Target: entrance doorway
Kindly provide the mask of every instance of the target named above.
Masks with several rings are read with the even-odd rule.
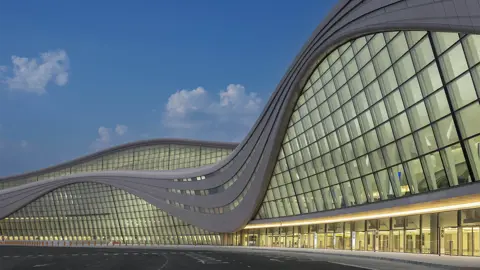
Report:
[[[367,237],[366,242],[367,240],[367,251],[376,251],[376,238],[375,240],[376,232],[374,231],[367,231]]]
[[[443,241],[441,241],[441,253],[448,255],[454,256],[458,255],[458,229],[456,228],[448,228],[448,227],[443,229]]]
[[[393,244],[392,249],[393,247],[393,252],[404,252],[404,230],[393,230],[392,232]]]
[[[381,251],[387,252],[390,251],[390,231],[379,231],[379,246],[378,250]]]
[[[463,227],[462,230],[462,255],[465,256],[480,256],[480,227]]]

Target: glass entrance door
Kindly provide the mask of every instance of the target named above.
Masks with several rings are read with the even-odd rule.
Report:
[[[465,256],[480,256],[480,227],[463,227],[462,230],[462,255]]]
[[[379,246],[378,250],[380,251],[389,252],[390,250],[390,231],[379,231]]]
[[[347,231],[349,232],[346,231],[344,234],[344,249],[347,250],[352,250],[352,243],[351,232]]]
[[[344,240],[343,233],[335,233],[334,236],[334,248],[337,249],[343,249]]]
[[[416,229],[412,229],[410,230],[406,230],[405,233],[405,237],[406,245],[405,252],[410,253],[420,253],[421,242],[420,239],[421,239],[420,234],[420,230]]]
[[[367,251],[375,251],[376,246],[375,239],[375,231],[368,231],[367,234]]]
[[[458,229],[456,228],[444,228],[443,231],[443,241],[441,241],[441,252],[446,255],[450,255],[454,256],[458,255],[458,237],[457,232],[458,234]]]
[[[392,233],[393,244],[392,246],[393,252],[404,252],[404,231],[402,230],[393,230]]]
[[[334,249],[334,234],[332,233],[327,233],[326,236],[326,248],[329,249]]]

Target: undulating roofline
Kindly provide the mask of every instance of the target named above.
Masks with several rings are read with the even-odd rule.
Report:
[[[164,145],[180,145],[196,147],[206,147],[228,149],[233,150],[239,143],[231,142],[205,141],[188,139],[166,138],[157,138],[155,139],[143,140],[131,142],[115,146],[105,149],[68,161],[48,167],[33,171],[9,176],[0,177],[0,181],[7,181],[26,178],[59,170],[83,163],[88,162],[107,155],[126,150],[149,146]]]
[[[20,208],[39,197],[62,186],[80,182],[97,182],[117,187],[142,198],[150,203],[190,224],[215,232],[231,232],[243,228],[255,214],[264,198],[293,109],[307,79],[320,60],[333,49],[347,41],[356,37],[379,32],[397,30],[413,30],[448,31],[479,33],[480,27],[480,6],[465,7],[465,1],[421,1],[387,0],[378,1],[344,0],[339,2],[333,10],[315,31],[310,39],[296,58],[272,95],[260,116],[247,136],[229,157],[210,167],[192,170],[188,177],[206,179],[201,181],[175,182],[164,172],[147,173],[143,172],[99,172],[86,175],[73,175],[54,180],[33,183],[23,186],[0,191],[0,219]],[[174,192],[171,190],[196,190],[209,191],[206,195],[192,195]],[[429,198],[423,194],[415,197],[415,201],[425,201]],[[304,220],[311,216],[308,214],[297,217]],[[412,200],[408,199],[395,202],[408,203]],[[356,207],[352,207],[349,211],[355,211]]]

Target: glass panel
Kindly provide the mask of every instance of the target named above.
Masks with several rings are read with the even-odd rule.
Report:
[[[440,61],[442,68],[443,73],[444,71],[445,80],[448,82],[452,80],[458,76],[462,73],[467,70],[468,66],[465,57],[461,44],[458,44],[448,51],[444,55],[440,57]]]
[[[449,48],[455,43],[459,40],[459,38],[458,33],[440,32],[434,32],[432,34],[434,42],[436,48],[438,53],[440,54],[447,50]]]
[[[422,96],[422,92],[420,90],[420,86],[416,77],[414,77],[403,85],[401,88],[401,93],[407,107],[411,106],[423,98]]]
[[[415,67],[417,71],[420,70],[434,60],[434,57],[430,42],[428,38],[425,38],[415,46],[412,51],[412,56]]]
[[[403,113],[394,118],[391,126],[394,128],[394,133],[395,131],[396,138],[399,138],[411,133],[410,124],[407,118],[407,117],[406,113]]]
[[[473,83],[470,73],[466,73],[466,74],[460,77],[450,84],[448,88],[450,97],[453,102],[454,108],[458,109],[470,103],[478,98]]]
[[[472,136],[480,133],[480,125],[475,123],[478,123],[478,117],[480,114],[480,101],[470,105],[462,109],[458,112],[456,114],[460,127],[462,135],[466,137]]]
[[[426,125],[430,122],[429,119],[427,111],[424,102],[420,102],[420,103],[414,106],[406,112],[410,121],[413,130],[414,130],[418,129]]]
[[[428,111],[428,112],[430,119],[433,121],[437,120],[450,113],[450,109],[447,100],[445,93],[443,90],[438,91],[426,99],[425,103]]]
[[[466,55],[470,66],[472,66],[479,62],[480,62],[480,51],[477,49],[480,48],[480,36],[478,35],[468,35],[468,36],[464,38],[463,42]]]
[[[428,190],[428,186],[424,175],[423,170],[421,163],[419,159],[415,159],[405,164],[406,173],[410,183],[411,183],[412,193],[420,193],[427,192]]]
[[[421,160],[428,183],[430,190],[435,190],[441,188],[445,188],[449,186],[449,184],[446,173],[443,166],[441,157],[439,152],[434,152],[434,153],[423,156]]]
[[[384,200],[391,199],[395,198],[393,188],[390,182],[389,176],[387,172],[387,170],[383,170],[374,174],[377,181],[377,185],[380,191],[380,195],[383,201]]]
[[[367,202],[367,199],[362,181],[359,177],[358,179],[353,180],[352,183],[353,189],[357,204],[363,204]]]
[[[369,200],[369,202],[373,202],[378,201],[380,200],[380,196],[373,174],[371,174],[363,178],[363,182],[366,189],[366,193]]]
[[[466,183],[471,182],[466,162],[465,161],[465,156],[461,147],[459,144],[457,144],[446,148],[441,151],[441,154],[444,166],[445,166],[447,175],[449,179],[450,186],[454,186]]]
[[[453,120],[454,119],[450,116],[447,117],[437,122],[433,125],[433,129],[435,134],[435,137],[440,147],[445,146],[458,141],[458,137]]]
[[[474,172],[474,176],[477,181],[480,180],[480,136],[476,136],[466,142],[468,157],[472,166],[472,168]]]

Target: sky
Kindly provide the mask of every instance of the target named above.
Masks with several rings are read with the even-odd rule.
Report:
[[[235,1],[215,0],[111,1],[75,1],[53,0],[31,1],[1,0],[0,8],[0,176],[8,176],[44,168],[110,147],[132,141],[156,138],[183,138],[220,141],[239,142],[244,138],[295,57],[314,30],[335,4],[335,0],[251,0]]]

